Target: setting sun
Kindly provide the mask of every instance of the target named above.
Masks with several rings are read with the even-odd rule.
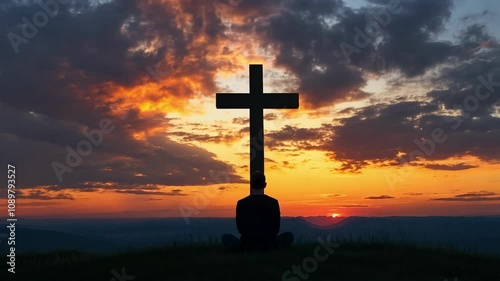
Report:
[[[336,218],[341,217],[341,214],[335,213],[331,215],[333,216],[331,217]]]

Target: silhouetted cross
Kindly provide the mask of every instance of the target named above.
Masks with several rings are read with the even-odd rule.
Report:
[[[263,108],[271,109],[286,108],[292,108],[297,109],[299,106],[299,93],[291,93],[269,94],[263,93],[263,66],[259,64],[249,64],[250,74],[250,94],[232,93],[216,93],[216,107],[219,109],[250,109],[250,176],[256,171],[260,171],[264,173],[264,135],[263,131],[264,127]]]

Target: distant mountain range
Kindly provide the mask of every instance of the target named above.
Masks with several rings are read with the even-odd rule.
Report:
[[[25,219],[17,222],[16,235],[16,250],[18,254],[30,252],[44,252],[58,250],[76,250],[92,252],[109,253],[125,250],[129,248],[141,248],[147,246],[156,246],[176,243],[180,244],[201,241],[215,241],[224,233],[238,234],[234,218],[191,218],[189,225],[181,218],[106,219]],[[453,246],[460,249],[468,248],[481,252],[500,254],[500,217],[359,217],[339,218],[317,217],[282,217],[281,231],[293,231],[297,242],[314,241],[319,235],[325,238],[331,234],[332,239],[346,240],[411,242],[430,245]],[[6,224],[0,226],[0,253],[5,254],[7,249],[6,237]]]

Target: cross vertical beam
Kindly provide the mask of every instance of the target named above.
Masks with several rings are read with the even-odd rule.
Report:
[[[260,104],[259,100],[262,98],[263,92],[263,65],[250,65],[250,96],[251,101],[250,112],[250,176],[257,171],[264,173],[264,129],[263,108]]]

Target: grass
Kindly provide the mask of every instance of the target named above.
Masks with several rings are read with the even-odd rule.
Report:
[[[500,257],[475,254],[447,247],[443,248],[434,248],[413,244],[399,244],[388,242],[364,242],[346,241],[325,260],[317,263],[317,268],[309,273],[301,268],[302,276],[292,273],[283,277],[283,273],[295,266],[303,266],[305,260],[308,267],[314,266],[313,257],[319,243],[297,244],[291,248],[269,253],[231,253],[214,242],[202,244],[196,243],[189,245],[175,245],[134,250],[112,255],[101,255],[71,251],[65,251],[42,254],[30,254],[17,257],[16,274],[7,273],[5,256],[1,262],[1,275],[9,278],[0,277],[0,280],[42,281],[46,280],[55,281],[100,280],[113,281],[112,269],[121,274],[123,268],[126,274],[135,277],[126,279],[116,277],[114,281],[145,281],[215,280],[219,281],[230,280],[247,281],[268,280],[287,280],[291,281],[308,280],[324,280],[403,281],[407,280],[422,281],[437,281],[452,280],[456,277],[460,281],[500,280]],[[319,253],[323,255],[327,253],[323,248]]]

